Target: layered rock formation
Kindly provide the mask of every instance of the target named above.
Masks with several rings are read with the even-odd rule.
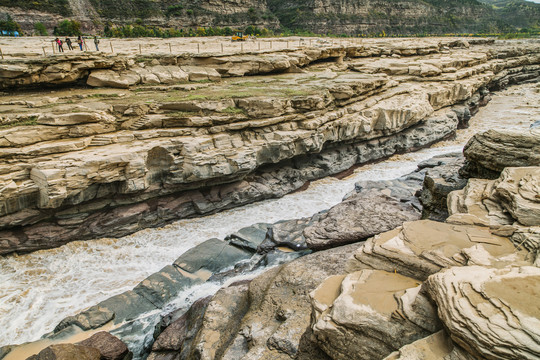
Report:
[[[445,224],[428,220],[407,222],[396,229],[371,238],[367,242],[315,253],[268,272],[252,281],[249,287],[249,307],[239,326],[235,322],[234,329],[241,329],[239,335],[227,345],[221,344],[219,359],[293,359],[384,359],[441,358],[455,359],[504,358],[532,359],[538,356],[538,309],[534,300],[538,290],[538,268],[533,265],[537,248],[526,249],[515,241],[514,235],[534,230],[540,223],[540,217],[533,212],[538,203],[538,187],[530,186],[530,179],[537,179],[538,168],[507,168],[490,187],[504,189],[513,195],[486,198],[485,194],[460,195],[463,191],[449,194],[449,203],[455,196],[466,197],[468,207],[458,214],[449,209],[450,217]],[[482,206],[482,202],[496,203],[506,209],[507,219],[492,218],[490,223],[471,220]],[[318,269],[343,261],[343,257],[332,255],[336,250],[341,254],[355,248],[355,254],[347,260],[345,267],[334,267],[328,278],[321,282]],[[518,208],[528,209],[527,227],[520,222]],[[189,346],[211,349],[215,341],[207,341]],[[299,269],[309,263],[312,273],[306,278]],[[309,299],[312,305],[311,318],[304,307]],[[212,300],[217,302],[227,297],[217,294]],[[313,288],[306,299],[306,284]],[[470,179],[468,186],[480,179]]]
[[[462,41],[440,42],[429,39],[424,42],[377,43],[351,48],[311,49],[260,56],[252,55],[165,57],[140,64],[132,59],[90,57],[86,60],[57,57],[54,64],[36,59],[24,64],[2,64],[4,86],[70,81],[87,77],[90,83],[105,71],[113,71],[112,82],[158,78],[161,84],[154,87],[142,86],[120,91],[107,89],[82,90],[75,94],[61,92],[55,97],[15,96],[1,104],[6,110],[1,122],[7,126],[0,130],[0,155],[2,163],[0,198],[0,253],[33,250],[61,245],[69,241],[104,236],[121,236],[145,227],[158,226],[172,220],[205,214],[263,199],[279,196],[302,187],[307,181],[343,171],[353,166],[424,146],[453,134],[460,121],[468,118],[487,93],[486,87],[538,78],[540,55],[537,47],[525,43],[518,47],[509,48],[507,43],[492,43],[481,40],[474,47]],[[167,83],[206,74],[208,82],[213,72],[230,78],[217,83],[193,83],[177,85]],[[320,63],[321,59],[338,60],[344,56],[352,58],[342,63]],[[304,72],[276,75],[272,72],[300,68]],[[248,79],[235,76],[268,74]]]
[[[507,31],[513,27],[522,28],[532,28],[536,25],[540,9],[535,3],[522,1],[497,1],[495,7],[489,5],[489,0],[463,3],[450,3],[435,1],[400,1],[391,6],[383,1],[302,1],[250,0],[204,1],[186,0],[180,3],[163,0],[140,0],[135,4],[130,1],[64,0],[22,2],[2,1],[1,14],[10,14],[28,33],[34,30],[33,24],[41,20],[51,32],[61,18],[68,17],[80,21],[85,32],[103,30],[105,24],[123,25],[127,23],[139,25],[159,26],[163,28],[183,28],[214,27],[244,28],[249,25],[274,29],[282,29],[309,31],[321,34],[327,33],[356,35],[361,34],[377,34],[383,32],[396,35],[413,34],[482,33],[497,31]]]
[[[450,359],[505,358],[534,359],[540,355],[539,311],[535,300],[539,290],[538,254],[540,215],[537,211],[540,200],[538,167],[505,168],[497,180],[469,179],[465,189],[449,193],[449,217],[445,223],[428,220],[408,221],[394,229],[375,236],[366,241],[317,252],[265,272],[253,280],[233,284],[220,290],[213,296],[199,300],[183,315],[172,313],[160,328],[149,357],[153,360],[174,359],[383,359],[444,358]],[[141,312],[154,311],[176,295],[186,281],[201,281],[224,271],[231,264],[247,258],[258,248],[269,260],[272,248],[289,242],[296,248],[302,239],[308,243],[310,229],[334,216],[331,210],[306,219],[271,224],[258,224],[229,235],[228,243],[213,239],[187,252],[172,265],[149,277],[131,291],[105,301],[78,315],[65,319],[48,338],[55,339],[76,329],[93,329],[110,322],[118,336],[131,336],[150,320],[134,321]],[[459,158],[454,155],[432,159],[422,164],[417,172],[397,180],[359,183],[345,201],[363,193],[386,191],[388,197],[412,203],[424,173],[440,174]],[[330,247],[333,238],[339,246],[342,241],[330,230],[324,247]],[[291,230],[291,237],[283,236],[284,229]],[[261,263],[260,253],[251,259]]]

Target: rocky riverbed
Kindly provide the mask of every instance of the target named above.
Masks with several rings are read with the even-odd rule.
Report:
[[[82,145],[81,148],[73,148],[63,139],[54,139],[37,144],[35,153],[21,152],[29,147],[19,146],[19,149],[6,149],[8,163],[12,164],[22,158],[29,163],[41,165],[43,161],[55,164],[53,168],[43,167],[45,174],[62,166],[69,166],[61,171],[64,175],[47,184],[47,194],[38,189],[37,210],[59,219],[72,219],[72,221],[59,221],[51,228],[51,218],[42,218],[30,226],[20,225],[29,219],[11,224],[12,227],[8,227],[7,236],[20,236],[22,231],[27,241],[28,228],[37,235],[46,228],[56,234],[62,234],[57,226],[66,228],[81,228],[79,220],[81,207],[85,207],[85,211],[95,208],[93,203],[98,198],[101,202],[108,196],[116,200],[106,205],[107,212],[113,206],[125,206],[127,197],[119,198],[118,193],[112,194],[109,190],[122,193],[121,188],[126,185],[117,184],[100,195],[102,185],[109,183],[104,178],[86,175],[81,184],[84,186],[94,186],[93,194],[89,199],[83,193],[89,190],[82,190],[79,183],[79,190],[72,189],[74,181],[81,181],[81,173],[77,168],[82,169],[77,161],[83,160],[87,154],[95,157],[90,162],[85,162],[85,164],[93,163],[91,168],[84,173],[89,174],[93,168],[98,175],[101,171],[114,179],[119,176],[126,178],[126,170],[132,171],[136,178],[131,178],[134,187],[137,181],[137,171],[142,171],[142,189],[132,189],[131,201],[139,201],[142,199],[151,206],[144,209],[142,213],[135,213],[136,222],[133,223],[133,218],[121,219],[120,223],[97,222],[95,226],[99,231],[112,231],[113,234],[119,235],[126,231],[131,232],[142,226],[154,226],[173,219],[167,214],[168,209],[163,206],[163,192],[156,192],[159,187],[164,187],[165,197],[172,195],[177,202],[176,196],[188,193],[189,202],[198,208],[195,213],[213,212],[219,209],[250,202],[262,197],[248,197],[252,191],[246,191],[247,197],[238,202],[223,198],[224,185],[213,185],[194,194],[190,186],[208,185],[214,182],[225,184],[225,190],[229,187],[228,193],[237,196],[242,193],[236,185],[231,188],[228,182],[240,176],[247,186],[261,191],[261,183],[272,192],[270,196],[279,196],[292,190],[301,188],[305,182],[332,173],[337,173],[355,164],[377,159],[426,145],[439,139],[455,133],[458,125],[465,126],[471,113],[474,113],[491,98],[487,88],[496,89],[513,82],[529,81],[538,76],[538,69],[531,63],[535,52],[532,46],[531,56],[525,54],[528,48],[514,51],[521,52],[520,56],[525,56],[526,60],[513,61],[505,70],[504,65],[495,75],[493,65],[487,66],[483,70],[475,70],[464,75],[470,81],[466,83],[448,82],[450,79],[432,78],[438,75],[413,75],[414,70],[407,68],[407,73],[403,73],[403,70],[378,69],[376,62],[371,61],[363,64],[357,61],[352,64],[350,59],[338,57],[332,60],[321,63],[316,61],[313,64],[302,64],[293,74],[265,76],[248,80],[265,84],[265,96],[246,97],[223,99],[220,94],[235,91],[235,86],[246,85],[245,79],[221,79],[219,83],[208,82],[178,85],[167,84],[165,87],[150,89],[134,84],[138,87],[121,93],[114,90],[97,89],[106,92],[103,94],[95,90],[79,90],[80,93],[47,102],[36,106],[54,109],[46,116],[35,120],[39,125],[28,125],[23,129],[28,131],[32,126],[40,130],[45,130],[47,126],[57,127],[57,129],[65,128],[78,129],[86,125],[126,123],[112,119],[118,116],[115,107],[127,100],[129,104],[121,116],[128,125],[135,118],[129,118],[128,116],[138,116],[135,121],[154,119],[141,128],[142,130],[152,130],[156,126],[161,130],[157,130],[158,137],[165,134],[162,129],[171,129],[164,125],[168,121],[180,121],[172,119],[163,104],[173,104],[174,110],[182,112],[180,122],[184,128],[175,125],[174,128],[183,131],[179,134],[174,131],[166,134],[167,141],[173,140],[175,146],[181,143],[184,148],[188,139],[191,142],[195,139],[197,144],[204,145],[204,152],[201,152],[202,146],[198,150],[196,158],[190,152],[180,152],[177,160],[171,144],[163,147],[163,140],[149,135],[152,131],[146,131],[143,137],[138,137],[140,129],[135,130],[126,127],[113,131],[114,135],[106,143]],[[365,206],[370,200],[373,204],[381,204],[382,213],[390,211],[403,213],[403,217],[394,217],[396,223],[386,224],[388,230],[408,220],[419,218],[421,207],[414,196],[419,185],[413,185],[409,180],[417,181],[418,177],[406,180],[406,186],[398,186],[398,190],[392,190],[395,183],[370,184],[357,185],[359,195],[350,195],[341,206],[350,207],[352,210],[364,204],[364,218],[354,219],[340,214],[347,214],[347,211],[332,210],[309,221],[297,221],[273,226],[271,233],[266,232],[267,224],[259,230],[263,234],[258,243],[249,245],[254,238],[238,232],[239,235],[226,239],[231,242],[227,248],[233,252],[228,255],[233,263],[241,259],[252,256],[248,255],[258,249],[268,256],[276,246],[288,246],[291,250],[311,247],[313,250],[337,246],[335,241],[345,242],[357,241],[386,229],[381,222],[373,222],[373,232],[366,231],[365,221],[377,217],[376,213],[369,215],[374,206]],[[114,323],[119,324],[133,316],[121,310],[122,304],[149,300],[151,307],[146,310],[160,307],[177,294],[178,289],[168,293],[163,299],[164,293],[156,292],[155,286],[163,286],[162,280],[159,280],[159,275],[149,278],[150,283],[143,282],[135,288],[135,292],[124,293],[117,300],[105,301],[106,305],[99,306],[90,312],[71,319],[65,319],[55,332],[90,326],[90,328],[101,326],[114,317]],[[176,273],[180,269],[181,276],[186,277],[186,272],[202,280],[223,270],[224,264],[230,263],[229,261],[216,261],[221,264],[217,267],[209,262],[193,265],[192,261],[178,259],[171,268],[161,270],[169,278],[166,282],[170,284],[171,279],[178,276]],[[249,165],[244,171],[238,168],[238,154],[234,154],[234,167],[229,159],[221,164],[217,162],[208,163],[211,157],[218,158],[232,156],[228,152],[220,153],[220,151],[236,149],[237,152],[247,148],[246,139],[253,136],[260,141],[257,144],[250,139],[250,149],[255,151],[242,154],[242,156],[254,156],[255,164],[252,171]],[[94,117],[92,121],[74,124],[65,123],[66,119],[76,119],[82,114],[66,112],[69,102],[79,95],[82,103],[92,103],[94,107],[103,106],[98,112],[83,114],[82,117]],[[27,100],[8,100],[3,105],[11,109],[10,115],[14,109],[21,112],[14,123],[12,115],[6,117],[6,124],[18,124],[28,114],[26,109],[36,104],[29,104]],[[277,338],[269,342],[278,341],[270,349],[278,350],[271,357],[278,353],[296,357],[296,344]],[[156,91],[167,91],[166,96],[170,96],[170,90],[186,92],[193,98],[184,98],[181,102],[163,101],[163,99],[148,98],[154,95]],[[232,146],[220,147],[217,135],[235,136],[236,132],[244,143],[242,146],[236,146],[231,139]],[[433,54],[446,53],[452,50],[463,55],[462,49],[456,46],[471,46],[470,44],[461,43],[453,46],[440,45],[438,49],[423,55],[430,58]],[[187,161],[191,167],[183,167],[177,174],[182,174],[189,169],[191,176],[202,178],[194,181],[184,177],[180,183],[184,185],[177,187],[178,176],[173,174],[176,171],[172,168],[180,165],[185,166]],[[114,163],[116,165],[100,168],[100,156],[105,164],[114,153],[119,152],[127,164]],[[136,147],[129,153],[121,148],[136,145],[145,148],[141,150],[147,157],[139,170],[133,169],[140,156]],[[48,196],[58,190],[49,186],[58,186],[70,191],[72,195],[66,193],[55,200]],[[352,96],[340,99],[336,92],[326,92],[336,85],[340,92],[349,91],[346,87],[351,88]],[[203,253],[208,254],[227,243],[206,243]],[[402,61],[402,55],[387,58],[385,54],[379,53],[382,62]],[[225,355],[224,344],[232,344],[228,339],[221,339],[222,343],[219,347],[219,356]],[[36,176],[37,171],[30,167],[25,168],[30,171],[30,180],[44,181]],[[58,207],[43,207],[41,201],[57,202]],[[156,221],[152,212],[158,210],[158,222],[144,223],[147,217]],[[421,199],[425,206],[435,195],[422,195]],[[336,262],[337,267],[329,269],[330,272],[343,272],[339,261]],[[159,200],[157,208],[153,209],[152,198],[156,193]],[[320,345],[312,348],[320,352],[321,347],[327,354],[332,351]],[[105,148],[102,152],[86,152],[100,146]],[[194,170],[193,163],[206,164],[205,167]],[[431,91],[435,85],[432,80],[439,81],[436,94]],[[292,93],[288,88],[301,89],[305,93]],[[189,354],[197,347],[185,347],[185,354]],[[130,115],[135,106],[138,110],[143,109],[140,114]],[[432,211],[439,220],[445,212]],[[119,140],[118,136],[132,136],[129,141]],[[165,347],[156,349],[158,352],[169,352],[170,348]],[[294,101],[308,102],[304,109]],[[309,350],[303,356],[319,356]],[[400,199],[393,206],[391,198],[396,196]],[[103,105],[110,101],[112,108],[104,109]],[[28,211],[19,211],[16,216],[25,216]],[[204,144],[198,141],[205,138],[213,140]],[[71,181],[66,176],[70,171],[75,177]],[[363,224],[364,229],[358,229],[355,221]],[[145,142],[150,140],[152,148],[149,151]],[[78,200],[73,200],[73,194],[79,191]],[[246,347],[239,343],[240,348],[233,351],[229,356],[233,356],[238,349]],[[18,138],[8,134],[8,142]],[[481,48],[491,46],[489,43],[480,43]],[[253,129],[269,127],[259,133]],[[464,88],[472,91],[458,95]],[[450,84],[456,85],[451,92],[447,86]],[[67,159],[60,154],[68,152],[70,157]],[[294,147],[284,147],[291,140]],[[440,200],[433,205],[433,210],[442,202]],[[137,311],[144,311],[143,307],[136,305]],[[57,212],[69,216],[65,217],[54,215]],[[137,207],[127,207],[128,210],[137,211]],[[370,74],[368,82],[364,82],[366,74]],[[158,101],[158,107],[153,107],[151,103]],[[306,124],[316,121],[310,129]],[[161,144],[156,151],[155,140]],[[329,273],[325,270],[320,275],[324,277]],[[91,101],[87,102],[88,94],[92,94]],[[444,97],[454,92],[458,93],[450,96],[450,99]],[[113,210],[117,218],[119,214],[118,209]],[[233,314],[231,316],[240,316],[232,308]],[[145,96],[147,100],[144,104],[140,102]],[[316,157],[308,155],[314,150]],[[229,170],[223,168],[224,164],[228,164]],[[271,139],[263,133],[272,134]],[[77,155],[74,163],[72,157],[76,153]],[[96,230],[81,230],[89,233]],[[266,233],[266,242],[261,243]],[[367,66],[377,68],[370,71]],[[239,76],[230,72],[228,76]],[[184,216],[176,211],[176,216]],[[22,248],[21,250],[32,250],[31,248]],[[124,335],[126,334],[126,327],[122,330]],[[90,214],[91,217],[96,217],[96,213]],[[192,110],[191,107],[198,106],[196,110]],[[269,76],[272,77],[272,81],[267,81]],[[296,71],[308,71],[300,74]],[[312,144],[308,148],[307,140]],[[118,224],[124,227],[118,230]],[[369,106],[369,103],[374,101],[374,105]],[[438,186],[431,186],[431,191]],[[90,215],[83,214],[83,219]],[[175,109],[181,105],[182,110]],[[534,96],[531,107],[534,107]],[[416,48],[416,56],[420,48]],[[192,133],[186,131],[198,130]],[[67,144],[62,150],[58,149]],[[54,153],[47,149],[54,149]],[[497,169],[490,169],[490,171],[497,171]],[[405,196],[410,200],[398,196]],[[173,353],[179,349],[172,349]],[[356,72],[362,75],[357,77]],[[178,283],[179,279],[172,281]],[[366,132],[367,125],[370,129]],[[483,76],[477,76],[480,72]],[[288,315],[282,315],[286,319]],[[271,331],[270,328],[263,331]],[[338,109],[343,108],[345,112]]]

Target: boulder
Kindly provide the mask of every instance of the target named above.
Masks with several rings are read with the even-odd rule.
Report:
[[[427,220],[421,220],[412,222],[405,222],[403,226],[368,239],[362,247],[354,254],[354,258],[349,262],[348,270],[352,271],[360,269],[378,269],[390,272],[395,272],[423,281],[429,276],[447,267],[475,264],[502,266],[513,264],[531,264],[526,260],[528,253],[524,250],[517,250],[508,238],[493,234],[488,228],[479,226],[443,223]]]
[[[189,81],[221,81],[221,76],[215,69],[207,67],[193,66],[181,66],[182,70],[188,75]]]
[[[209,296],[195,301],[188,311],[168,326],[157,338],[152,346],[152,351],[147,360],[179,359],[179,353],[183,353],[185,357],[191,348],[190,345],[199,328],[203,320],[203,316],[211,297]]]
[[[540,186],[539,182],[540,172],[540,167],[522,167],[520,168],[507,168],[503,170],[499,178],[494,180],[470,179],[463,190],[452,192],[448,197],[448,207],[450,215],[449,222],[467,222],[494,227],[503,227],[517,229],[524,226],[540,226]]]
[[[426,283],[431,298],[437,303],[438,313],[452,339],[475,358],[498,359],[538,359],[540,355],[540,307],[537,299],[540,292],[540,269],[536,267],[508,267],[501,269],[473,266],[447,269],[429,277]]]
[[[233,283],[229,287],[223,288],[217,292],[207,306],[201,325],[191,344],[188,358],[194,358],[204,360],[209,360],[220,359],[223,355],[225,351],[239,332],[242,319],[249,307],[249,299],[248,295],[249,281],[241,281],[243,282]],[[189,350],[185,346],[182,351]]]
[[[214,238],[206,241],[188,250],[175,261],[174,265],[185,271],[191,273],[195,273],[201,270],[213,273],[235,265],[239,261],[247,259],[251,257],[251,253],[231,245],[224,241]]]
[[[526,131],[504,130],[490,130],[476,134],[471,138],[464,148],[464,155],[466,159],[465,167],[461,171],[462,176],[468,178],[472,177],[493,179],[497,178],[502,170],[506,167],[515,167],[540,166],[540,129],[534,128]]]
[[[88,86],[99,87],[128,88],[129,87],[138,84],[141,80],[141,78],[135,71],[125,70],[121,72],[117,72],[112,70],[95,70],[90,73],[87,82]]]
[[[540,226],[540,167],[526,167],[522,168],[507,168],[503,170],[500,177],[493,185],[493,195],[505,210],[516,220],[521,224],[527,226]]]
[[[257,251],[257,249],[260,245],[265,239],[267,231],[270,225],[266,223],[258,223],[251,226],[243,228],[232,234],[228,235],[225,239],[235,246],[253,252]]]
[[[309,248],[317,250],[333,247],[362,240],[381,232],[387,231],[401,225],[403,222],[420,219],[420,212],[410,204],[402,202],[392,197],[377,191],[360,192],[351,196],[322,215],[318,221],[304,230],[304,237]]]
[[[157,66],[148,67],[147,70],[158,78],[160,83],[165,84],[170,84],[175,83],[184,82],[188,81],[188,74],[177,66],[169,66],[155,65]],[[150,80],[152,78],[147,78]]]
[[[37,354],[30,357],[26,360],[75,360],[73,359],[82,360],[100,360],[102,359],[100,351],[97,348],[79,345],[69,344],[58,344],[56,345],[52,345],[44,349]]]
[[[310,294],[313,309],[312,324],[313,333],[319,346],[333,359],[379,359],[407,344],[427,336],[440,329],[441,325],[436,315],[436,310],[422,291],[420,284],[417,280],[394,273],[377,270],[362,270],[351,274],[331,277],[326,280]]]
[[[132,354],[127,347],[126,344],[116,337],[105,331],[100,331],[89,338],[81,342],[77,343],[77,345],[80,345],[98,349],[101,354],[101,360],[129,360],[132,358]]]
[[[317,214],[309,218],[296,219],[281,221],[271,225],[268,229],[265,239],[259,246],[257,251],[260,253],[266,253],[280,247],[286,247],[297,251],[307,249],[305,238],[302,231],[308,226],[312,225],[319,218],[319,214]]]

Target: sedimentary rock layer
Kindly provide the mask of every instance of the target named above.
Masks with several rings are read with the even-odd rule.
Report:
[[[305,49],[295,53],[220,57],[175,57],[171,65],[156,64],[156,58],[144,64],[128,60],[122,65],[110,64],[113,79],[137,68],[153,72],[165,85],[136,87],[124,90],[80,90],[75,94],[60,92],[54,97],[16,95],[0,104],[4,108],[0,138],[0,254],[59,246],[69,241],[106,236],[122,236],[146,227],[158,226],[176,219],[201,215],[263,199],[280,196],[302,187],[307,181],[343,171],[353,166],[425,146],[453,134],[460,122],[481,103],[491,85],[537,77],[540,61],[539,49],[527,43],[517,47],[483,41],[471,46],[465,42],[440,43],[430,40],[399,44],[386,41],[379,46],[329,49]],[[34,64],[17,73],[4,67],[4,84],[30,83],[41,79],[42,65]],[[206,82],[170,85],[185,76],[172,77],[172,70],[189,74],[206,73]],[[240,78],[234,77],[215,83],[209,77],[213,70],[226,77],[266,73],[261,77]],[[297,69],[303,67],[302,73],[273,74],[277,70]],[[320,61],[326,59],[340,59],[346,55],[351,58],[337,63]],[[118,60],[91,58],[92,64]],[[69,67],[66,78],[79,77]],[[172,61],[170,57],[164,57],[161,62]],[[65,72],[58,68],[55,75]]]

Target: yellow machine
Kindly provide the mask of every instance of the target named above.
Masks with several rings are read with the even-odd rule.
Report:
[[[236,34],[232,36],[231,40],[234,41],[245,41],[249,38],[248,37],[247,35],[243,35],[243,32],[236,32]]]

